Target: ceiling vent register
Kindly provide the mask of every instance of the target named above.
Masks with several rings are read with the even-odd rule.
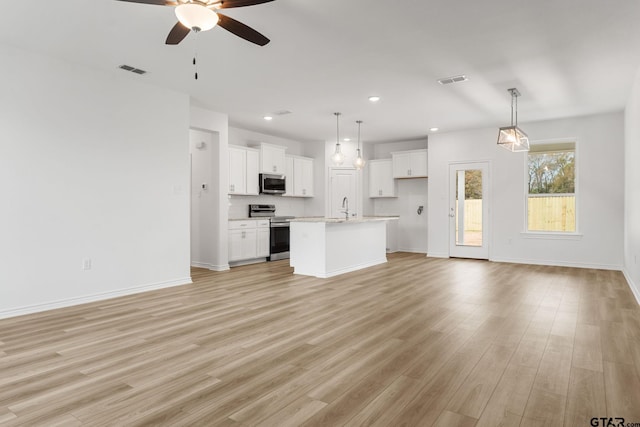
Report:
[[[147,73],[147,71],[140,69],[124,64],[122,65],[120,65],[119,68],[136,74],[143,75]]]
[[[457,76],[453,76],[440,79],[438,81],[441,85],[445,85],[450,84],[463,82],[468,80],[468,78],[464,75],[459,75]]]

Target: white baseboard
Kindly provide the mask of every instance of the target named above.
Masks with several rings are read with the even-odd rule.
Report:
[[[399,248],[398,247],[397,252],[417,253],[425,254],[428,252],[421,248]]]
[[[428,252],[427,252],[426,256],[430,258],[449,258],[449,253]]]
[[[93,302],[134,294],[192,283],[191,276],[179,279],[138,286],[79,297],[69,298],[62,300],[54,301],[40,304],[36,304],[7,310],[0,311],[0,319],[30,314],[50,310],[78,305]]]
[[[553,260],[543,260],[521,259],[499,258],[490,258],[489,260],[493,262],[498,262],[522,264],[553,266],[565,267],[582,268],[593,269],[610,270],[614,270],[618,271],[622,270],[622,265],[588,263],[572,262],[568,262]]]
[[[257,258],[253,259],[243,260],[230,262],[229,265],[230,267],[234,267],[253,264],[266,262],[266,258]]]
[[[229,264],[220,265],[216,265],[208,263],[204,263],[200,262],[192,261],[191,264],[192,267],[210,269],[208,270],[217,271],[226,271],[230,269],[230,268]]]
[[[640,306],[640,287],[633,281],[626,268],[623,268],[622,271],[629,286],[636,299],[637,302]]]

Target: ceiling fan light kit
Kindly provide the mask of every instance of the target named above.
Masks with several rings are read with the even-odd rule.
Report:
[[[213,10],[198,3],[186,3],[177,6],[175,9],[175,14],[181,24],[195,32],[202,31],[206,31],[210,30],[216,26],[219,20],[218,15]]]
[[[219,10],[224,9],[251,6],[270,2],[275,0],[147,0],[117,0],[119,1],[143,4],[174,7],[179,22],[173,27],[168,36],[165,43],[171,45],[178,45],[191,31],[198,32],[211,30],[217,25],[237,36],[262,47],[270,42],[268,38],[252,28],[234,19],[220,13]]]
[[[526,133],[517,126],[517,97],[520,96],[520,92],[515,88],[511,88],[507,90],[512,95],[511,110],[511,125],[499,128],[499,132],[497,144],[506,149],[513,152],[524,152],[529,151],[529,139]],[[515,105],[515,125],[514,122],[514,103]]]

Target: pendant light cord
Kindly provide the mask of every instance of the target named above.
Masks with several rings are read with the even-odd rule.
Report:
[[[336,116],[336,120],[337,138],[337,145],[340,146],[339,133],[339,115],[340,117],[341,113],[337,112],[333,114],[337,115]]]

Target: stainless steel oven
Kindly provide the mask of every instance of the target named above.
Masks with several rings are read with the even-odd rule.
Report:
[[[261,217],[270,219],[270,253],[269,260],[289,259],[290,239],[290,227],[289,220],[295,218],[292,216],[275,216],[275,205],[249,205],[249,217]]]

